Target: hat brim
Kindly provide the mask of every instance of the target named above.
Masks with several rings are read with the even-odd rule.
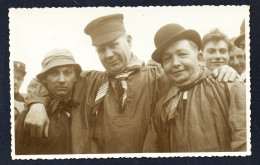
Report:
[[[112,41],[116,39],[125,33],[124,31],[115,31],[117,32],[113,32],[107,33],[99,37],[92,41],[92,45],[95,46],[99,46],[107,43]]]
[[[238,38],[234,41],[234,45],[239,48],[240,46],[240,44],[241,40],[245,38],[245,34],[241,34],[241,35],[237,37]]]
[[[36,77],[41,80],[46,73],[46,72],[55,67],[57,67],[67,65],[75,65],[76,68],[80,73],[82,69],[81,69],[80,65],[76,63],[71,61],[72,60],[66,59],[58,59],[56,60],[51,61],[46,67],[43,68],[43,69]]]
[[[186,30],[181,32],[180,32],[173,36],[162,44],[162,45],[153,52],[152,57],[153,60],[159,63],[162,63],[162,54],[161,54],[164,49],[168,46],[169,46],[169,44],[178,40],[185,39],[191,40],[192,41],[197,45],[199,50],[200,50],[201,46],[201,39],[199,33],[194,30]]]

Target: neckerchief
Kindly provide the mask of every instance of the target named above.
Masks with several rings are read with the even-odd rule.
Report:
[[[112,75],[108,73],[103,78],[101,85],[97,93],[95,100],[95,106],[98,107],[103,101],[104,97],[107,93],[109,86],[109,77],[112,76],[116,79],[118,79],[121,83],[121,85],[123,89],[122,106],[122,110],[125,104],[125,101],[127,97],[127,81],[129,76],[141,68],[144,64],[145,63],[132,54],[131,57],[130,61],[125,71],[121,73],[116,75]],[[97,115],[98,108],[93,108],[94,111]]]
[[[162,117],[165,121],[166,117],[169,120],[173,118],[177,115],[177,108],[180,101],[182,97],[184,92],[200,82],[211,72],[203,67],[200,68],[200,73],[197,79],[191,84],[184,87],[179,88],[174,86],[172,86],[164,101],[163,105],[163,109],[165,113],[164,114]]]

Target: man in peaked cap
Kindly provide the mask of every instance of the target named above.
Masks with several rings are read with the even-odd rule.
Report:
[[[74,58],[70,52],[66,49],[54,49],[53,51],[47,52],[42,62],[42,71],[36,76],[38,80],[42,82],[48,90],[50,95],[50,104],[46,105],[46,109],[48,109],[48,114],[50,126],[49,131],[49,138],[31,137],[29,132],[24,127],[24,122],[26,115],[28,111],[24,111],[19,117],[16,122],[15,132],[16,146],[16,154],[67,154],[71,153],[71,144],[70,121],[71,109],[75,102],[70,99],[73,87],[76,80],[77,76],[81,71],[81,67],[75,62]],[[39,88],[41,87],[30,83],[34,88]],[[42,89],[36,89],[40,91]]]
[[[17,118],[22,111],[23,111],[24,107],[24,97],[20,94],[19,90],[24,80],[24,76],[26,75],[25,66],[25,64],[21,62],[17,61],[15,61],[13,62],[14,70],[14,103],[15,115],[15,119],[17,119]]]
[[[155,36],[155,41],[156,49],[152,55],[154,61],[161,63],[167,77],[170,82],[171,86],[167,94],[158,101],[151,121],[151,125],[148,132],[144,148],[144,152],[210,152],[233,151],[246,151],[246,110],[245,85],[237,80],[231,83],[219,82],[211,77],[211,71],[204,67],[200,67],[197,57],[201,45],[200,36],[195,30],[185,30],[181,25],[175,24],[167,24],[158,30]]]
[[[101,62],[107,72],[97,72],[93,71],[87,72],[82,72],[75,85],[73,96],[80,104],[75,111],[75,115],[71,119],[75,118],[76,122],[71,122],[75,127],[72,139],[75,147],[72,152],[77,153],[133,153],[142,152],[144,142],[150,121],[150,115],[158,98],[168,89],[168,82],[163,70],[160,66],[154,67],[148,67],[131,52],[132,38],[126,33],[123,21],[123,14],[114,14],[98,18],[89,23],[84,30],[86,34],[90,36],[92,41],[92,45],[95,47]],[[27,117],[28,124],[32,125],[35,128],[39,127],[39,135],[45,124],[46,119],[41,120],[33,118],[34,114],[44,116],[43,110],[33,109],[32,104],[30,112]],[[41,98],[39,102],[44,99],[40,93],[30,99]]]

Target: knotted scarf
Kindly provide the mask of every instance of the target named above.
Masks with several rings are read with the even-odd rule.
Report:
[[[129,62],[125,71],[116,75],[114,75],[114,78],[119,80],[121,82],[121,86],[123,90],[123,94],[121,106],[123,110],[123,108],[125,104],[125,101],[127,97],[127,81],[129,76],[141,68],[144,63],[143,61],[142,61],[132,54],[131,57],[130,62]],[[109,86],[109,76],[112,76],[109,74],[110,73],[106,74],[102,81],[101,85],[97,93],[95,100],[95,106],[98,107],[103,101],[104,97],[107,93]],[[97,113],[98,108],[94,108],[95,113]]]
[[[195,85],[202,81],[207,76],[209,71],[207,69],[206,71],[204,67],[201,67],[199,76],[198,77],[193,83],[184,87],[179,88],[174,86],[171,88],[169,92],[174,92],[172,93],[168,93],[168,94],[165,101],[163,105],[163,108],[165,113],[161,114],[163,115],[162,118],[164,121],[165,119],[169,120],[173,118],[177,115],[177,109],[181,99],[185,91],[186,91],[191,88]],[[169,98],[168,96],[170,95],[171,97]]]

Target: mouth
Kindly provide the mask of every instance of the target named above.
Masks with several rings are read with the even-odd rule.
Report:
[[[68,87],[57,87],[56,89],[59,91],[64,91],[68,90]]]
[[[214,64],[224,64],[224,62],[211,62]]]
[[[113,60],[115,61],[108,62],[108,65],[115,65],[117,62],[117,60]]]

